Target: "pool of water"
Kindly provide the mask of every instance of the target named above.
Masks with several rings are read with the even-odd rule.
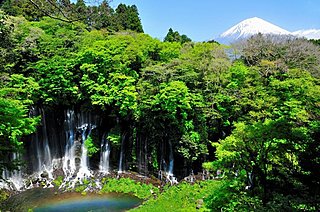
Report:
[[[121,211],[125,211],[129,209],[134,208],[141,204],[141,200],[135,197],[128,195],[112,193],[110,194],[99,194],[89,193],[85,195],[81,195],[80,193],[72,192],[58,193],[51,189],[33,189],[21,193],[10,198],[6,204],[6,210],[23,212],[31,209],[35,212],[66,212],[70,211],[75,212],[85,212],[90,211],[94,212]]]

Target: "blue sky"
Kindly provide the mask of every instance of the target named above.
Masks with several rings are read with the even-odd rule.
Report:
[[[182,34],[186,34],[190,38],[195,41],[204,41],[214,38],[232,26],[245,19],[253,17],[258,17],[277,25],[289,31],[294,31],[302,29],[309,29],[313,28],[320,29],[320,0],[246,0],[248,1],[241,0],[177,0],[112,0],[111,6],[116,7],[119,3],[123,3],[131,5],[134,4],[138,7],[143,26],[145,33],[149,34],[153,37],[163,39],[170,27]]]

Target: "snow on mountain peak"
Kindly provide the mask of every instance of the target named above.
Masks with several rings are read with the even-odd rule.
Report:
[[[300,30],[293,32],[292,31],[292,35],[299,37],[304,37],[308,39],[320,39],[320,30],[318,29],[310,29],[308,30]]]
[[[288,35],[296,37],[303,37],[307,39],[320,39],[320,29],[299,30],[294,32],[290,32],[266,21],[262,19],[257,17],[253,17],[242,21],[229,29],[223,33],[222,33],[218,38],[214,39],[220,43],[229,44],[238,40],[246,39],[256,34],[260,33],[265,34],[284,35]]]
[[[225,32],[221,34],[219,40],[227,40],[225,41],[232,40],[237,40],[247,38],[255,34],[261,33],[264,34],[273,34],[286,35],[290,34],[290,32],[270,23],[262,19],[257,17],[253,17],[242,21],[229,29]]]

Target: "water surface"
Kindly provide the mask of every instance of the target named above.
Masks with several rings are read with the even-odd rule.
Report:
[[[41,189],[39,188],[26,191],[14,196],[8,200],[6,210],[17,211],[22,212],[31,209],[35,212],[66,212],[70,211],[75,212],[82,212],[93,211],[91,212],[124,211],[136,207],[141,204],[141,200],[135,197],[128,195],[112,193],[110,194],[98,194],[90,193],[86,195],[81,195],[80,193],[72,192],[58,193],[51,189]]]

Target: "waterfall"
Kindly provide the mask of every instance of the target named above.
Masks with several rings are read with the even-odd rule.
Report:
[[[136,138],[136,153],[137,165],[137,169],[138,173],[142,174],[141,173],[143,172],[142,163],[143,163],[142,158],[142,140],[140,134],[141,133],[137,133]]]
[[[160,148],[160,159],[159,166],[160,164],[159,169],[159,173],[162,173],[162,171],[166,171],[166,163],[164,157],[164,144],[162,141]]]
[[[170,150],[169,155],[169,166],[167,171],[168,173],[168,175],[173,175],[174,158],[173,154],[173,150],[171,141],[169,141],[169,152]]]
[[[147,143],[148,145],[147,139],[140,137],[142,136],[137,136],[136,143],[137,153],[138,171],[141,174],[147,175],[148,171],[148,152]]]
[[[148,145],[148,141],[147,138],[144,142],[144,174],[147,175],[148,171],[148,147],[147,149]]]
[[[105,132],[102,137],[101,146],[100,163],[100,172],[105,173],[109,173],[110,171],[110,153],[111,149],[110,146],[109,141],[106,137],[106,136]]]
[[[24,187],[24,183],[23,181],[21,168],[19,165],[18,170],[14,170],[12,174],[11,175],[10,180],[13,184],[17,190],[19,190],[23,188]],[[17,160],[21,160],[21,154],[19,153],[14,152],[12,155],[13,155],[13,161]]]
[[[24,181],[22,175],[21,167],[19,166],[18,165],[18,170],[10,171],[6,169],[2,171],[2,179],[3,179],[7,182],[1,182],[0,184],[0,188],[6,188],[8,189],[20,191],[24,186]],[[14,161],[21,160],[21,154],[19,153],[14,152],[12,153],[11,154],[11,160],[9,161]]]
[[[82,141],[81,148],[81,160],[79,172],[78,171],[77,178],[79,180],[81,180],[88,177],[92,176],[91,172],[89,169],[88,164],[88,160],[87,149],[85,143],[85,142],[90,134],[91,134],[91,130],[95,128],[97,126],[93,125],[92,126],[89,124],[83,124],[79,129],[81,132],[81,137]]]
[[[117,166],[119,174],[127,170],[127,157],[130,152],[131,145],[136,145],[136,155],[134,152],[132,157],[137,159],[138,173],[146,175],[151,158],[157,158],[159,161],[159,178],[164,179],[168,178],[172,185],[175,181],[173,173],[178,170],[174,170],[174,145],[172,140],[165,140],[159,144],[157,149],[150,149],[149,145],[150,141],[137,131],[136,137],[126,132],[127,128],[121,128],[119,122],[112,119],[112,123],[104,117],[95,116],[93,112],[85,112],[80,110],[64,109],[60,107],[54,108],[47,108],[35,107],[30,110],[30,116],[34,117],[41,116],[41,120],[36,132],[29,136],[24,137],[26,150],[25,156],[17,153],[7,155],[6,160],[11,162],[15,159],[20,158],[26,159],[27,168],[22,170],[26,173],[19,171],[10,171],[6,170],[1,173],[4,179],[7,179],[9,188],[17,190],[25,188],[30,188],[39,185],[43,187],[47,187],[52,186],[53,179],[59,176],[64,177],[61,187],[64,189],[73,188],[95,174],[93,167],[99,166],[97,171],[104,174],[109,174],[112,170],[112,165],[111,160],[116,156],[118,157]],[[93,166],[90,166],[87,146],[85,142],[98,137],[101,141],[100,162],[98,154],[89,159]],[[107,139],[109,131],[111,135],[115,134],[121,146],[118,146],[117,155],[111,154],[111,140]],[[132,144],[127,141],[136,138],[136,142]],[[22,176],[26,176],[27,172],[29,176],[23,180]],[[5,185],[0,182],[0,187],[4,187]],[[101,129],[104,133],[102,137]],[[23,185],[25,181],[27,185]]]
[[[123,134],[122,135],[121,149],[120,153],[119,166],[118,173],[122,173],[123,171],[123,165],[124,151],[124,147],[126,134],[125,133]]]
[[[169,139],[169,164],[167,172],[167,176],[166,178],[171,185],[176,184],[178,183],[177,179],[178,178],[174,177],[173,172],[174,162],[173,149],[171,141]]]
[[[32,135],[31,139],[31,143],[32,147],[29,154],[33,159],[35,164],[32,164],[32,168],[31,170],[33,174],[33,177],[38,178],[38,179],[45,178],[50,181],[51,180],[53,180],[53,169],[52,156],[49,144],[49,133],[47,130],[47,126],[46,115],[43,109],[41,108],[36,108],[32,107],[29,114],[30,117],[41,116],[41,122],[36,132]]]
[[[63,158],[63,169],[65,177],[64,184],[63,182],[62,187],[66,186],[66,183],[70,182],[69,187],[74,187],[77,181],[78,182],[82,183],[83,179],[85,179],[92,176],[91,169],[90,171],[89,164],[88,151],[85,143],[94,128],[96,128],[96,120],[94,119],[92,120],[91,114],[83,112],[76,115],[75,117],[75,112],[69,109],[65,113],[65,121],[66,141],[65,154]],[[81,135],[80,139],[76,137],[77,133]]]
[[[41,173],[42,172],[47,172],[48,174],[49,179],[53,179],[53,169],[51,153],[49,145],[48,137],[46,120],[44,111],[41,108],[42,119],[42,123],[43,131],[42,129],[43,137],[43,151],[41,152],[44,152],[41,162],[41,165],[39,165]]]
[[[76,171],[75,154],[74,130],[75,122],[74,111],[72,110],[67,110],[65,113],[65,118],[66,130],[65,128],[66,136],[67,140],[65,148],[65,154],[63,160],[63,169],[65,176],[66,179],[68,180],[73,176]]]

